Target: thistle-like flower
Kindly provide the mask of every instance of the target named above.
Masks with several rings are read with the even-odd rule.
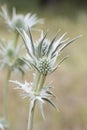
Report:
[[[51,41],[46,38],[47,34],[47,32],[44,36],[42,31],[40,37],[36,42],[35,42],[32,35],[31,31],[29,29],[29,37],[28,34],[22,29],[18,30],[18,31],[22,37],[26,48],[27,49],[27,53],[23,60],[27,65],[31,66],[31,68],[35,70],[35,72],[33,76],[33,83],[29,83],[25,82],[24,84],[17,81],[10,81],[16,84],[18,89],[22,89],[24,93],[23,96],[25,97],[29,97],[31,99],[30,102],[29,123],[28,121],[28,130],[32,130],[33,129],[32,125],[33,121],[34,110],[36,102],[36,101],[39,102],[40,109],[43,117],[44,119],[43,105],[45,101],[46,101],[52,105],[52,106],[56,108],[55,104],[51,101],[51,98],[56,96],[50,91],[50,85],[45,85],[45,81],[48,74],[51,73],[57,69],[60,64],[65,58],[58,62],[58,59],[59,55],[63,50],[66,47],[71,43],[75,41],[79,36],[71,40],[67,39],[63,40],[63,39],[66,34],[66,33],[61,36],[58,40],[56,40],[57,34],[54,37]]]
[[[16,14],[16,10],[17,9],[13,8],[12,17],[10,17],[8,11],[6,7],[2,7],[1,10],[2,8],[1,16],[4,18],[5,22],[11,30],[16,31],[16,28],[20,28],[19,29],[21,28],[25,30],[26,32],[28,29],[28,27],[31,28],[38,24],[42,24],[43,23],[43,19],[38,19],[36,15],[37,14],[33,14],[33,15],[30,13],[29,13],[25,15],[20,14]]]
[[[9,43],[5,41],[1,41],[0,48],[0,68],[3,69],[4,67],[8,67],[12,70],[10,71],[15,70],[20,70],[23,74],[25,70],[25,64],[23,60],[21,59],[23,56],[23,54],[24,46],[23,46],[19,44],[18,43],[16,49],[12,43]]]
[[[56,41],[55,40],[57,36],[57,33],[51,41],[46,38],[47,34],[47,32],[43,37],[43,33],[42,31],[39,39],[39,40],[35,42],[34,42],[30,29],[29,32],[29,37],[28,35],[25,31],[21,29],[22,30],[18,30],[22,37],[24,41],[25,46],[27,50],[27,53],[24,59],[24,62],[30,66],[31,66],[31,68],[37,71],[34,75],[34,82],[33,82],[31,87],[29,87],[29,93],[33,93],[31,94],[30,95],[31,100],[33,96],[33,99],[37,97],[39,97],[39,99],[43,99],[43,94],[44,96],[45,94],[44,99],[49,99],[48,96],[49,98],[47,91],[43,91],[45,90],[44,84],[47,74],[51,73],[57,69],[60,64],[65,58],[63,58],[60,62],[56,62],[59,60],[57,60],[60,53],[61,51],[71,43],[75,41],[79,36],[71,40],[65,39],[64,41],[63,39],[66,33],[64,34]],[[18,82],[14,82],[20,86],[26,86],[26,84],[24,85],[23,85]],[[26,90],[25,88],[26,88],[26,87],[23,87],[22,89]],[[27,84],[27,89],[28,91],[28,86],[30,86]],[[30,89],[31,88],[33,89]]]
[[[55,39],[56,41],[57,33],[55,37],[54,35],[54,38],[50,41],[46,38],[47,34],[47,32],[43,37],[43,32],[42,32],[39,40],[35,42],[34,42],[30,29],[29,32],[30,36],[28,36],[28,34],[23,30],[18,30],[22,37],[27,50],[27,54],[24,59],[26,62],[27,63],[32,66],[32,68],[36,69],[40,73],[44,75],[48,75],[47,74],[52,72],[57,69],[59,65],[65,58],[63,58],[60,62],[56,62],[58,61],[59,54],[63,51],[63,49],[66,47],[70,44],[74,42],[76,39],[80,37],[80,36],[77,37],[71,40],[65,39],[64,41],[63,39],[66,34],[65,32],[56,42]]]

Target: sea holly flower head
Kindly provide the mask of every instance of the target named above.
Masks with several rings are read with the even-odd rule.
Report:
[[[33,37],[31,32],[29,29],[29,37],[28,35],[25,31],[21,29],[22,30],[18,30],[22,37],[24,41],[25,46],[27,50],[27,54],[24,59],[24,60],[27,64],[31,65],[31,67],[37,70],[39,71],[37,72],[44,74],[42,75],[47,75],[47,74],[52,72],[56,70],[61,62],[65,59],[67,58],[63,58],[59,63],[58,60],[59,54],[63,51],[65,47],[66,47],[71,43],[73,43],[76,39],[80,37],[81,36],[78,36],[73,39],[69,40],[70,39],[64,39],[63,41],[63,39],[66,34],[65,32],[58,40],[56,40],[57,34],[55,35],[51,41],[46,38],[47,36],[47,32],[44,36],[42,32],[41,34],[40,39],[35,42],[33,39]]]
[[[1,16],[4,18],[5,22],[11,30],[16,31],[16,28],[20,28],[19,29],[21,28],[25,30],[26,32],[28,29],[28,27],[31,28],[38,24],[42,24],[43,23],[43,19],[38,19],[36,14],[33,14],[29,13],[25,15],[21,14],[17,14],[16,11],[16,10],[14,7],[12,12],[12,16],[11,18],[6,7],[3,6],[1,9],[2,9]]]
[[[2,41],[1,39],[0,48],[0,68],[3,69],[4,67],[8,67],[12,70],[21,70],[19,71],[24,72],[26,67],[25,68],[25,64],[24,61],[20,58],[22,58],[24,54],[23,55],[24,46],[19,44],[17,44],[16,49],[12,43],[6,41]]]
[[[32,122],[34,111],[35,105],[37,101],[40,108],[41,113],[43,117],[44,118],[45,118],[43,109],[43,105],[46,101],[47,102],[53,106],[53,107],[57,109],[57,108],[53,101],[52,102],[52,97],[56,97],[55,96],[50,90],[51,86],[49,85],[51,84],[45,85],[46,78],[49,73],[51,73],[56,70],[61,63],[66,59],[66,57],[64,58],[60,61],[58,61],[59,55],[64,49],[66,47],[71,43],[73,43],[76,39],[80,37],[81,36],[75,37],[76,38],[70,40],[68,39],[64,39],[64,37],[66,34],[65,32],[57,41],[56,38],[58,34],[55,35],[52,40],[48,40],[47,37],[47,32],[44,36],[42,31],[40,37],[37,41],[34,41],[30,28],[29,31],[29,35],[24,31],[26,30],[21,29],[17,29],[17,30],[21,36],[24,42],[27,52],[26,56],[23,59],[23,60],[28,66],[34,70],[33,81],[32,83],[26,83],[28,82],[22,83],[21,83],[17,81],[10,81],[13,83],[17,85],[17,89],[21,89],[23,92],[22,96],[25,98],[27,97],[30,98],[30,106],[29,117],[30,127],[28,122],[28,130],[32,130]]]

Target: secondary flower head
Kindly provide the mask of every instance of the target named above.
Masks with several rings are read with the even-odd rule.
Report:
[[[23,60],[21,59],[23,56],[23,54],[24,46],[22,46],[19,44],[18,43],[16,48],[15,48],[12,43],[7,42],[5,41],[1,41],[0,46],[0,68],[3,69],[5,67],[10,67],[11,70],[21,70],[19,71],[24,72],[25,64]]]
[[[56,39],[57,35],[57,33],[51,41],[46,38],[47,34],[47,32],[44,36],[42,31],[41,34],[41,35],[39,40],[35,42],[34,43],[33,37],[30,30],[29,31],[29,37],[28,34],[23,30],[18,30],[22,37],[27,50],[27,54],[25,58],[26,59],[24,59],[27,64],[31,65],[31,67],[37,70],[38,70],[38,72],[44,75],[48,75],[47,74],[52,72],[57,69],[59,65],[65,58],[63,58],[59,63],[58,60],[59,55],[63,50],[64,48],[68,46],[68,45],[76,40],[79,36],[71,40],[67,39],[63,40],[63,39],[66,34],[66,33],[61,36],[57,41]]]
[[[42,87],[44,88],[40,91],[38,92],[40,93],[36,93],[33,89],[34,89],[33,86],[34,88],[33,83],[29,83],[25,81],[25,83],[21,83],[17,81],[13,81],[11,80],[9,81],[17,85],[18,86],[14,89],[17,89],[22,90],[23,94],[21,96],[24,98],[30,98],[32,105],[34,105],[34,103],[36,100],[39,104],[40,110],[43,117],[44,118],[45,118],[44,115],[43,109],[43,105],[45,101],[52,105],[53,107],[57,109],[55,105],[51,100],[52,97],[56,97],[54,95],[50,90],[51,87],[50,84],[48,86]],[[33,107],[33,106],[29,106],[32,107]]]
[[[2,16],[4,18],[5,22],[11,30],[16,31],[16,28],[21,28],[25,30],[26,32],[28,29],[28,27],[31,28],[38,24],[42,24],[43,23],[43,19],[38,19],[36,15],[37,14],[33,14],[33,15],[30,13],[29,13],[25,15],[21,14],[17,14],[16,11],[16,10],[17,9],[13,8],[12,16],[11,18],[6,7],[2,7],[1,17]]]

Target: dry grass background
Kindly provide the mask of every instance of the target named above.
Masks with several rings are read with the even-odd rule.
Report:
[[[51,38],[53,34],[55,34],[59,28],[61,30],[60,34],[65,33],[63,32],[68,32],[67,36],[74,37],[80,34],[84,35],[83,36],[73,44],[68,47],[64,51],[62,55],[63,56],[68,55],[69,53],[70,56],[60,67],[56,72],[48,76],[47,83],[49,80],[49,82],[53,81],[53,86],[54,86],[53,90],[55,93],[57,97],[55,101],[57,105],[59,108],[60,112],[58,112],[49,106],[49,105],[45,104],[45,111],[46,119],[44,122],[43,120],[40,114],[40,113],[39,109],[36,109],[34,129],[37,130],[45,130],[43,129],[50,130],[87,130],[87,14],[81,11],[74,22],[66,17],[55,16],[46,18],[45,23],[42,27],[40,26],[43,30],[49,29],[49,32],[48,37]],[[10,129],[8,130],[26,130],[27,126],[27,121],[29,104],[29,100],[27,99],[23,100],[19,95],[20,93],[19,91],[12,89],[14,88],[13,84],[9,84],[9,111]],[[0,72],[0,116],[2,117],[3,92],[4,80],[6,75],[6,71],[5,70]],[[0,23],[0,37],[6,37],[7,39],[11,38],[12,40],[12,34],[8,32],[4,26],[2,20]],[[27,73],[25,77],[26,81],[32,81],[32,77],[31,73]],[[14,76],[12,75],[11,79],[14,79]]]

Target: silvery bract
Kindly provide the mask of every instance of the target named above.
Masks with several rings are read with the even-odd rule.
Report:
[[[30,13],[29,13],[25,15],[21,14],[17,14],[16,11],[16,10],[14,7],[12,12],[12,16],[11,18],[6,7],[3,6],[1,9],[2,9],[1,16],[4,18],[5,22],[11,30],[16,31],[16,28],[21,28],[25,30],[26,32],[28,29],[28,27],[31,28],[38,24],[42,24],[43,23],[43,19],[38,19],[36,15],[37,14],[33,14],[33,15]]]
[[[46,101],[50,103],[53,107],[57,109],[56,105],[51,101],[51,98],[56,96],[51,92],[50,88],[51,90],[51,84],[47,85],[49,86],[45,86],[41,89],[42,90],[37,93],[37,91],[34,91],[34,87],[33,83],[29,83],[25,81],[25,83],[21,83],[17,81],[14,81],[10,80],[10,82],[14,83],[19,86],[14,89],[18,89],[23,91],[23,94],[20,95],[24,98],[28,97],[29,98],[30,98],[32,104],[33,104],[37,101],[39,104],[39,108],[40,106],[41,113],[44,119],[45,119],[45,117],[43,111],[43,107],[44,101]],[[29,106],[32,107],[34,106]]]

